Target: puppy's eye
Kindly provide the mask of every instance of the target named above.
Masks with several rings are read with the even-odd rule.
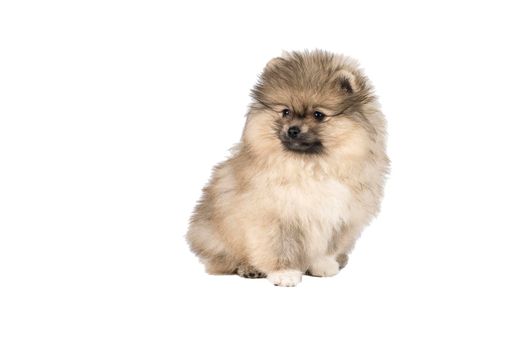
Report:
[[[290,115],[290,111],[289,109],[285,109],[281,112],[283,117],[286,117]]]
[[[314,114],[314,116],[317,121],[320,121],[324,120],[325,116],[326,115],[321,112],[317,111],[315,111]]]

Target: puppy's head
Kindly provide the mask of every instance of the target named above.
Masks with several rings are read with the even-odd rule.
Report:
[[[321,51],[311,52],[292,52],[271,60],[265,68],[258,82],[251,92],[254,102],[249,113],[244,135],[245,142],[258,153],[284,152],[302,157],[310,157],[321,156],[340,151],[363,152],[375,131],[374,122],[366,115],[375,110],[375,99],[368,81],[359,70],[355,62],[347,58]]]

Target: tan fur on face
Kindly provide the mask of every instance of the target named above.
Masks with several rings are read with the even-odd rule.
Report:
[[[263,275],[271,275],[273,281],[287,280],[282,285],[293,285],[301,279],[279,278],[278,272],[298,271],[332,275],[334,263],[341,267],[346,264],[346,255],[351,249],[362,230],[378,212],[389,162],[385,152],[385,121],[377,103],[370,84],[352,59],[319,51],[309,52],[293,52],[270,61],[252,92],[254,101],[249,111],[241,142],[227,161],[217,166],[210,182],[206,187],[192,218],[187,238],[193,251],[201,258],[209,273],[234,273],[238,271],[259,271]],[[307,134],[322,144],[321,150],[313,154],[298,153],[285,148],[280,138],[292,124],[299,127],[302,133]],[[314,119],[315,110],[323,113],[327,116],[321,121]],[[293,112],[290,117],[283,117],[282,109],[288,109]]]

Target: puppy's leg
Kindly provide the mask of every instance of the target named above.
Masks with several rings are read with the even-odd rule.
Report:
[[[340,253],[336,258],[337,263],[339,264],[339,268],[340,270],[344,268],[347,265],[348,261],[348,254],[346,253]]]
[[[202,263],[205,265],[206,272],[212,275],[216,275],[235,274],[237,269],[238,264],[238,260],[227,254],[222,254],[207,258],[201,258]]]
[[[359,235],[359,230],[356,228],[349,225],[344,225],[334,233],[332,238],[328,246],[326,258],[331,257],[330,259],[322,259],[316,262],[315,267],[308,270],[315,276],[330,276],[336,274],[337,272],[333,273],[336,265],[338,271],[346,266],[348,262],[348,253],[352,250]]]
[[[222,241],[213,231],[210,225],[205,222],[191,224],[186,238],[193,252],[198,256],[205,267],[207,273],[216,275],[221,274],[234,274],[236,271],[239,264],[239,261],[225,245]]]
[[[301,280],[303,274],[306,269],[306,256],[304,236],[301,229],[297,225],[280,223],[272,227],[264,226],[252,231],[249,235],[248,245],[248,253],[250,257],[250,261],[256,269],[265,273],[269,281],[276,286],[284,286],[289,287],[297,285]]]
[[[327,277],[336,275],[339,271],[339,264],[334,256],[322,256],[312,260],[310,265],[308,269],[307,273],[313,276],[322,277]]]

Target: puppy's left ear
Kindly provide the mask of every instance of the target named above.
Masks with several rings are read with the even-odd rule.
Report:
[[[352,94],[357,91],[359,90],[359,89],[356,77],[352,72],[346,70],[340,72],[338,78],[338,82],[339,86],[344,92],[348,94]]]

